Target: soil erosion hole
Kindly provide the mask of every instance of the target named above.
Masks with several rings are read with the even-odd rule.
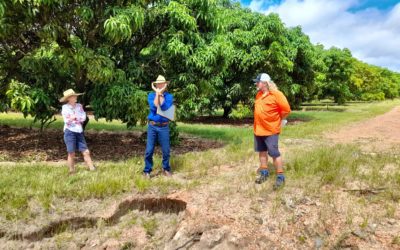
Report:
[[[54,221],[42,227],[30,232],[0,232],[0,237],[7,237],[14,240],[20,240],[39,241],[45,238],[53,237],[55,235],[63,232],[67,230],[76,230],[80,228],[86,228],[95,227],[100,220],[105,221],[107,225],[118,224],[118,219],[127,213],[132,210],[148,211],[154,213],[160,212],[169,214],[173,213],[177,214],[185,210],[187,203],[184,201],[179,199],[163,198],[153,198],[129,198],[119,203],[113,213],[108,217],[73,217]]]

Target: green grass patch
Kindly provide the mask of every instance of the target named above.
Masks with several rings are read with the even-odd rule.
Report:
[[[243,127],[223,125],[212,125],[194,124],[178,123],[178,127],[179,131],[190,134],[205,138],[217,140],[222,140],[231,143],[241,143],[243,138],[249,137],[252,133],[252,127]]]
[[[147,235],[151,237],[154,236],[156,231],[158,227],[158,223],[156,219],[157,218],[151,218],[143,220],[142,225],[145,230]]]
[[[173,189],[182,188],[181,184],[172,179],[162,178],[156,178],[150,181],[143,178],[141,173],[142,169],[142,165],[134,164],[138,160],[121,163],[108,163],[102,164],[98,171],[94,172],[88,171],[81,165],[77,174],[72,176],[68,176],[66,167],[56,167],[49,165],[37,164],[18,166],[0,166],[1,173],[0,180],[0,214],[7,219],[24,218],[31,216],[29,206],[29,201],[33,199],[40,203],[45,209],[49,209],[55,197],[56,198],[64,198],[68,200],[83,200],[91,198],[103,198],[135,190],[143,192],[150,190],[154,192],[168,193]]]
[[[321,187],[325,185],[332,185],[344,188],[349,183],[357,183],[362,184],[362,188],[366,187],[372,190],[379,188],[386,189],[379,195],[375,196],[377,201],[382,200],[390,200],[396,202],[400,200],[400,194],[398,190],[400,190],[400,168],[392,169],[389,173],[385,171],[385,167],[389,165],[400,166],[400,159],[389,153],[381,153],[374,155],[362,153],[356,145],[337,145],[321,147],[315,149],[292,152],[287,164],[287,170],[291,178],[301,181],[307,181],[308,185],[313,186]]]
[[[322,111],[339,112],[343,112],[348,108],[344,106],[331,106],[327,105],[325,106],[303,106],[301,107],[302,111]]]
[[[107,121],[104,119],[100,119],[96,121],[95,119],[90,119],[89,124],[88,122],[87,130],[102,131],[102,130],[109,131],[125,131],[144,130],[144,126],[139,126],[128,129],[125,124],[117,120],[111,121]],[[34,123],[34,119],[30,116],[28,116],[25,119],[21,113],[0,113],[0,125],[6,125],[16,127],[23,127],[40,128],[40,123]],[[50,124],[47,128],[58,129],[62,130],[64,125],[63,120],[61,116],[57,115],[56,117],[56,121]]]
[[[348,176],[353,178],[357,172],[357,166],[359,165],[356,148],[353,146],[345,146],[339,145],[337,146],[320,148],[309,151],[301,151],[293,152],[287,165],[287,171],[290,172],[293,177],[299,179],[316,178],[321,186],[329,184],[343,185],[346,180],[344,177]]]

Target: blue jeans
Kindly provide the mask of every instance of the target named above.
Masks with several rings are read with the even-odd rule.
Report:
[[[153,166],[153,156],[156,140],[158,140],[162,150],[162,166],[164,170],[169,171],[171,169],[169,164],[170,154],[170,137],[169,132],[170,130],[168,125],[163,127],[155,126],[148,124],[147,137],[147,142],[145,154],[145,165],[144,172],[149,174],[152,170]]]
[[[67,129],[64,132],[64,141],[66,145],[68,154],[69,153],[75,153],[76,150],[83,152],[88,149],[86,141],[83,132],[81,133],[74,132]]]

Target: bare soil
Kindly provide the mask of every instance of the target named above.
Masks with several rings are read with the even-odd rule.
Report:
[[[66,147],[63,140],[63,132],[59,130],[49,129],[42,134],[36,129],[22,128],[15,128],[7,126],[0,126],[0,136],[1,140],[0,147],[0,161],[61,161],[66,159]],[[89,131],[84,134],[93,158],[97,161],[102,160],[124,160],[136,156],[143,157],[146,145],[145,138],[140,132],[99,132]],[[195,151],[202,151],[222,147],[224,144],[218,141],[199,138],[183,135],[180,139],[180,144],[171,148],[172,154],[182,154]],[[158,146],[155,153],[160,154],[160,150]]]
[[[352,124],[343,128],[338,132],[327,134],[327,138],[331,139],[334,143],[359,143],[364,150],[371,151],[383,151],[398,147],[400,144],[400,107],[397,107],[386,113],[368,120]]]

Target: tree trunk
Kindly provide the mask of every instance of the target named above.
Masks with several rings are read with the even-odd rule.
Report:
[[[228,118],[229,114],[231,113],[232,109],[231,107],[224,107],[224,111],[223,116],[224,118]]]

